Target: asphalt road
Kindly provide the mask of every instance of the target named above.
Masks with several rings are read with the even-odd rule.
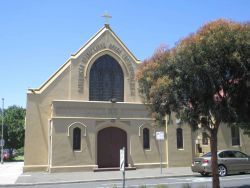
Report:
[[[168,188],[204,188],[210,188],[212,183],[212,178],[210,177],[205,177],[197,176],[195,177],[185,177],[167,178],[147,179],[127,180],[126,183],[126,187],[137,188],[141,186],[141,187],[146,185],[147,188],[153,188],[157,186],[158,185],[165,185],[161,188],[169,187]],[[60,184],[40,185],[20,186],[14,185],[10,187],[32,188],[30,187],[41,188],[53,188],[57,187],[64,188],[121,188],[122,186],[122,181],[100,181],[98,182],[75,183]],[[220,178],[221,184],[221,188],[236,188],[234,187],[243,188],[250,188],[250,174],[245,174],[247,175],[233,175],[225,177]]]

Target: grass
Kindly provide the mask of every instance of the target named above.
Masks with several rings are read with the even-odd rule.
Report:
[[[24,160],[24,156],[22,155],[18,155],[20,156],[15,156],[15,157],[10,160],[12,161],[23,161]]]

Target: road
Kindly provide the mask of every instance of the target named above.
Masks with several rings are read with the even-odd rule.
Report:
[[[145,179],[127,180],[126,183],[126,187],[137,188],[141,187],[145,184],[147,188],[153,188],[157,186],[158,185],[165,185],[161,187],[163,188],[167,187],[176,188],[182,188],[184,187],[189,188],[187,187],[194,188],[210,188],[212,183],[212,179],[213,178],[209,177],[193,176],[195,177],[180,177],[149,179]],[[20,187],[22,188],[29,188],[33,187],[38,188],[53,188],[57,187],[64,188],[121,188],[122,186],[122,181],[100,181],[96,182],[76,183],[58,184],[42,185],[22,186]],[[248,175],[233,175],[225,177],[220,178],[221,184],[221,188],[233,188],[237,187],[242,188],[250,188],[250,174],[246,174]],[[10,187],[19,187],[21,186],[17,186],[14,185]]]

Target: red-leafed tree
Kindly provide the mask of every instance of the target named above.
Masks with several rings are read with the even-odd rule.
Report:
[[[219,127],[223,125],[240,126],[246,133],[250,134],[250,106],[249,102],[250,98],[249,84],[250,72],[250,25],[247,23],[238,23],[221,19],[204,25],[195,33],[180,41],[173,49],[160,54],[161,57],[155,58],[155,54],[151,59],[145,61],[139,70],[138,77],[141,92],[154,113],[162,115],[174,111],[184,119],[192,126],[196,128],[199,123],[209,132],[211,146],[212,162],[213,188],[219,188],[219,182],[217,156],[217,135]]]

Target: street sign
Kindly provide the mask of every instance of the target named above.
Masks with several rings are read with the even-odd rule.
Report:
[[[5,141],[6,140],[2,139],[0,141],[0,147],[4,146],[5,145]]]
[[[120,150],[120,171],[125,171],[125,148],[121,149]]]
[[[164,132],[163,131],[160,131],[156,132],[156,140],[164,140]]]
[[[164,141],[164,135],[165,137],[164,132],[165,131],[159,131],[157,132],[156,133],[156,141],[157,139],[159,143],[160,153],[160,163],[161,175],[162,173],[162,144],[161,143],[163,139]]]

